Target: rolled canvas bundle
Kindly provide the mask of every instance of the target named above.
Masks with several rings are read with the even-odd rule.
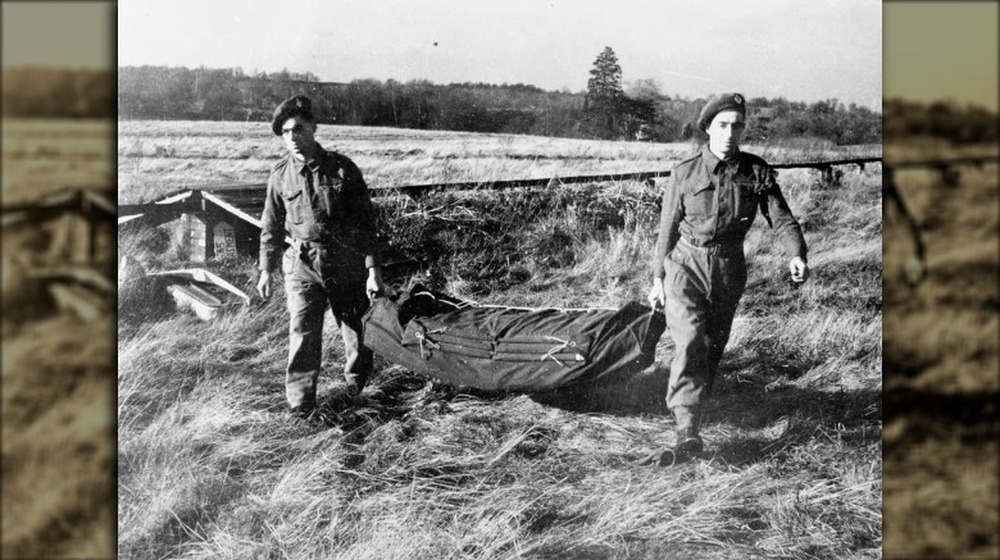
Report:
[[[619,309],[585,309],[581,310],[539,309],[480,305],[416,287],[400,298],[378,297],[364,317],[364,343],[376,354],[414,371],[458,386],[486,390],[532,393],[550,391],[605,378],[636,374],[652,364],[656,345],[665,328],[664,316],[646,306],[632,302]]]

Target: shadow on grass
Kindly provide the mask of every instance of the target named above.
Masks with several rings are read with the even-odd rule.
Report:
[[[530,395],[532,399],[539,403],[573,412],[594,412],[628,416],[640,414],[665,415],[667,411],[664,400],[669,379],[669,369],[657,366],[634,376],[572,386],[554,391]]]
[[[759,380],[747,381],[734,375],[740,364],[726,364],[704,406],[704,430],[707,435],[720,428],[724,436],[708,436],[709,450],[703,454],[728,464],[739,465],[760,461],[798,443],[824,435],[851,447],[865,446],[880,438],[882,394],[876,389],[850,390],[800,388],[791,383],[770,386]],[[460,389],[431,381],[409,371],[397,372],[377,380],[376,390],[353,402],[335,391],[328,393],[320,405],[327,414],[327,424],[352,432],[358,443],[377,425],[396,419],[404,420],[416,411],[431,408],[438,414],[448,414],[452,400],[461,395],[486,400],[504,399],[508,394]],[[669,417],[664,401],[670,370],[656,365],[637,375],[609,379],[550,392],[528,395],[534,402],[572,412],[608,414],[623,417],[647,415]],[[780,375],[786,380],[798,377],[784,369]]]
[[[379,425],[395,420],[404,420],[419,412],[432,412],[437,415],[451,412],[450,403],[458,397],[471,397],[482,400],[494,400],[506,397],[506,393],[490,392],[471,389],[460,389],[448,384],[439,382],[409,371],[400,369],[391,373],[378,375],[369,384],[369,388],[360,396],[349,395],[344,386],[329,389],[318,397],[318,415],[313,419],[315,423],[322,423],[329,427],[339,428],[345,432],[348,441],[360,442]]]
[[[709,449],[700,456],[713,458],[732,465],[742,465],[763,460],[789,447],[823,434],[853,447],[860,447],[880,439],[881,392],[877,390],[860,390],[842,391],[801,388],[786,384],[775,390],[762,383],[741,381],[732,375],[721,375],[717,380],[711,396],[705,401],[703,432],[711,434],[713,427],[721,427],[724,433],[734,427],[740,432],[766,431],[766,435],[708,437]],[[621,416],[656,414],[668,416],[664,400],[669,373],[666,368],[656,367],[630,379],[531,396],[537,402],[574,412],[611,414]]]
[[[849,390],[826,390],[811,388],[800,388],[793,385],[783,385],[773,389],[758,383],[741,382],[733,378],[725,378],[718,381],[713,394],[705,405],[705,420],[708,424],[724,421],[741,429],[751,430],[768,428],[783,418],[816,418],[817,425],[849,431],[878,424],[882,413],[882,394],[880,390],[869,389]]]
[[[996,441],[1000,431],[1000,407],[997,403],[997,393],[988,391],[975,391],[959,393],[944,393],[936,391],[900,387],[885,392],[885,420],[894,424],[894,428],[884,437],[884,455],[887,461],[898,461],[927,442],[959,442],[966,447],[973,448]]]
[[[878,418],[881,411],[881,392],[873,390],[849,391],[828,391],[816,389],[800,389],[791,385],[769,390],[760,382],[742,382],[726,371],[717,378],[712,393],[705,402],[706,422],[726,420],[743,428],[754,429],[768,426],[779,418],[803,411],[821,412],[850,427]],[[665,400],[670,369],[658,366],[630,378],[574,387],[530,396],[536,402],[574,412],[622,415],[654,414],[667,415]],[[781,375],[788,376],[787,370]]]

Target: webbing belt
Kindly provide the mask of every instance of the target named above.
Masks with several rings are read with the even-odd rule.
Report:
[[[698,244],[687,238],[681,235],[680,242],[691,248],[711,254],[728,255],[734,255],[741,254],[743,250],[742,244],[730,243],[719,244],[719,243]]]

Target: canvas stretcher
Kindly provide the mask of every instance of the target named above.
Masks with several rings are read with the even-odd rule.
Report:
[[[608,378],[638,374],[653,363],[656,345],[665,329],[665,317],[647,306],[632,302],[618,309],[536,309],[480,305],[419,288],[397,298],[379,297],[364,316],[364,342],[374,353],[415,372],[461,387],[481,390],[526,393],[541,393]]]

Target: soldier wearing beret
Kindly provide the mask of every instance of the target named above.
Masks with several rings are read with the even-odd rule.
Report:
[[[673,452],[675,457],[699,453],[704,446],[699,431],[701,403],[711,388],[728,338],[736,309],[745,287],[747,272],[743,246],[744,239],[759,210],[790,258],[789,265],[792,281],[800,283],[807,279],[806,247],[800,226],[790,211],[776,181],[773,169],[760,157],[741,151],[739,145],[745,125],[746,109],[743,95],[731,92],[710,100],[701,111],[697,124],[709,136],[709,142],[697,155],[680,163],[673,169],[663,195],[661,219],[652,263],[654,279],[648,298],[653,307],[663,306],[669,331],[676,345],[665,402],[676,420],[677,442]]]
[[[360,394],[372,369],[372,354],[362,343],[362,316],[368,306],[370,295],[384,289],[377,251],[374,211],[367,186],[358,167],[346,156],[324,149],[315,139],[316,125],[311,99],[304,96],[295,96],[281,103],[273,113],[272,132],[282,138],[287,153],[272,168],[268,182],[260,239],[260,275],[257,288],[263,298],[270,296],[273,271],[281,260],[290,317],[289,341],[290,345],[285,385],[288,405],[294,414],[307,418],[316,407],[316,387],[321,365],[323,320],[328,305],[340,330],[345,348],[344,374],[350,396]]]

